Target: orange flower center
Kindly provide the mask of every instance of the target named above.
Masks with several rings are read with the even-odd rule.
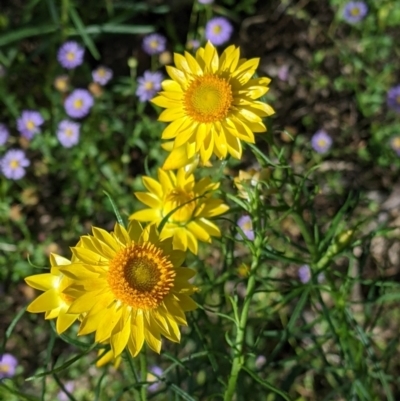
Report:
[[[151,243],[146,242],[140,245],[138,244],[133,244],[120,250],[110,262],[107,278],[111,290],[119,301],[136,309],[153,309],[158,307],[166,296],[170,293],[174,285],[174,280],[176,273],[171,262],[168,257],[164,255],[162,250]]]
[[[184,101],[184,106],[188,115],[196,121],[200,123],[209,123],[223,120],[227,115],[233,103],[233,99],[232,88],[229,82],[225,79],[212,74],[196,77],[191,83],[185,94]]]
[[[167,216],[171,212],[176,209],[177,209],[168,219],[169,222],[178,223],[186,223],[192,218],[197,202],[193,200],[195,195],[191,192],[187,192],[180,188],[176,188],[169,192],[166,197],[163,209],[163,217]]]

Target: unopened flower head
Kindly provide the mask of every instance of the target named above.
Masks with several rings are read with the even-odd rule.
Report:
[[[72,284],[72,280],[60,272],[60,267],[65,267],[72,266],[70,260],[56,254],[50,254],[50,260],[51,268],[50,273],[38,274],[30,276],[25,278],[25,282],[31,287],[44,292],[28,305],[27,311],[33,313],[45,313],[45,319],[57,319],[56,324],[56,331],[60,334],[69,328],[78,318],[79,314],[68,313],[68,309],[75,298],[75,294],[64,294],[65,289]],[[73,257],[72,262],[75,260]]]
[[[161,83],[163,79],[163,75],[159,72],[145,71],[143,76],[138,78],[138,86],[136,92],[136,94],[141,102],[146,102],[153,98],[161,89]]]
[[[34,135],[40,132],[40,126],[45,122],[40,112],[29,110],[24,110],[21,115],[17,120],[17,128],[21,135],[29,140],[33,138]]]
[[[80,125],[79,123],[67,120],[62,120],[58,126],[57,133],[57,137],[62,146],[67,148],[71,147],[75,145],[79,142],[80,130]]]
[[[239,170],[238,176],[234,178],[234,183],[238,191],[238,196],[244,199],[249,200],[251,199],[251,194],[256,190],[261,191],[262,183],[266,183],[269,179],[271,175],[271,171],[267,168],[257,169],[252,168],[248,170]]]
[[[82,64],[84,57],[84,52],[85,52],[84,48],[74,41],[68,41],[62,45],[59,49],[57,57],[59,62],[61,66],[67,69],[73,69]]]
[[[65,100],[64,105],[67,115],[73,118],[82,118],[89,114],[90,110],[94,103],[93,97],[88,90],[84,89],[75,89]]]
[[[332,145],[332,138],[323,130],[318,130],[313,136],[311,140],[311,144],[313,149],[318,153],[322,154],[328,152]]]
[[[180,333],[178,325],[186,325],[185,312],[195,309],[198,305],[189,297],[198,289],[187,281],[194,275],[195,271],[181,265],[186,257],[184,252],[173,249],[171,240],[161,240],[154,225],[143,230],[139,222],[132,220],[126,230],[123,226],[116,224],[112,233],[93,226],[92,233],[81,238],[82,246],[73,247],[72,251],[78,262],[59,270],[74,281],[64,292],[67,295],[78,294],[68,310],[68,314],[77,314],[81,316],[81,323],[78,335],[86,335],[94,332],[96,343],[110,343],[114,359],[119,356],[127,347],[132,357],[138,355],[145,341],[154,352],[160,353],[163,336],[174,342],[180,343]]]
[[[166,48],[166,39],[163,35],[156,33],[144,37],[142,45],[143,49],[146,53],[150,55],[154,55],[162,53]]]
[[[349,23],[353,24],[359,22],[363,19],[364,19],[367,14],[368,10],[368,8],[365,2],[361,1],[349,1],[344,8],[343,13],[343,18]]]
[[[213,183],[209,177],[203,178],[196,182],[193,174],[187,174],[186,169],[182,168],[175,173],[158,169],[158,181],[146,176],[142,178],[144,186],[150,192],[136,192],[135,196],[149,208],[133,213],[129,218],[144,222],[148,222],[157,226],[168,216],[159,238],[173,238],[173,248],[184,251],[188,248],[194,254],[198,254],[198,241],[211,243],[211,237],[221,237],[220,229],[209,219],[226,212],[229,208],[221,199],[212,196],[219,187],[219,183]]]
[[[400,155],[400,136],[394,136],[396,137],[392,137],[390,141],[390,144],[392,148],[396,153],[399,157]]]
[[[239,218],[237,222],[238,227],[241,229],[242,232],[239,232],[238,233],[236,237],[239,239],[244,239],[242,233],[243,232],[244,235],[248,240],[253,241],[255,237],[251,218],[249,215],[244,215]]]
[[[176,67],[167,66],[166,70],[171,79],[164,80],[162,84],[163,90],[151,102],[166,109],[159,115],[159,120],[170,123],[162,133],[162,139],[172,141],[162,145],[171,151],[163,166],[165,170],[176,169],[188,165],[198,156],[202,165],[207,163],[214,153],[219,159],[225,159],[228,154],[240,160],[242,153],[241,141],[255,143],[254,132],[266,132],[266,127],[263,122],[263,118],[273,114],[274,110],[268,104],[255,100],[267,93],[270,79],[264,77],[253,78],[260,60],[240,58],[240,49],[231,45],[219,56],[214,46],[209,41],[204,48],[200,47],[194,56],[187,52],[183,55],[175,54],[174,58]]]
[[[30,165],[30,161],[26,157],[24,151],[19,149],[12,149],[7,151],[4,156],[0,160],[0,169],[4,176],[9,179],[14,180],[18,180],[25,176],[26,172],[25,168]]]
[[[56,77],[54,81],[54,86],[59,92],[64,93],[68,91],[69,87],[69,77],[66,75],[63,75]]]
[[[2,355],[0,355],[0,380],[4,378],[10,378],[14,376],[15,374],[16,367],[18,366],[18,361],[12,354],[6,353]]]
[[[92,70],[92,75],[93,81],[103,86],[107,84],[112,78],[113,77],[113,73],[111,69],[104,66],[99,66],[98,68],[93,71]]]
[[[7,128],[4,124],[0,123],[0,146],[3,146],[7,141],[9,137],[9,132]]]
[[[400,85],[399,85],[392,87],[387,93],[387,103],[388,107],[396,111],[396,112],[400,112]]]
[[[215,45],[221,45],[227,42],[231,37],[233,31],[233,27],[231,23],[226,18],[222,17],[215,17],[208,21],[205,28],[205,38]]]

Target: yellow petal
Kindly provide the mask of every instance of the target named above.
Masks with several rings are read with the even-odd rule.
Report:
[[[59,277],[50,273],[45,273],[43,274],[38,274],[27,277],[24,279],[27,284],[31,287],[42,291],[46,291],[51,288],[54,288],[58,283],[61,277],[61,273]]]
[[[137,311],[137,314],[132,314],[131,319],[131,334],[128,341],[128,348],[132,356],[135,357],[140,351],[143,345],[144,341],[144,332],[143,311]]]
[[[164,91],[173,92],[181,92],[182,94],[182,89],[180,85],[176,82],[172,80],[163,80],[161,84]]]
[[[145,320],[145,326],[144,330],[145,340],[149,347],[150,348],[157,353],[160,353],[161,349],[161,340],[160,331],[156,324],[152,321],[150,320],[149,322]]]
[[[122,353],[126,346],[128,342],[130,335],[131,331],[130,320],[130,314],[126,309],[123,315],[113,330],[110,342],[113,350],[114,356],[116,357]]]
[[[143,175],[142,180],[143,184],[148,191],[152,193],[157,197],[161,199],[163,195],[163,190],[160,184],[154,179],[150,177],[144,176]]]
[[[186,146],[181,146],[181,147],[173,149],[169,155],[164,163],[163,168],[165,170],[173,170],[178,169],[185,166],[185,165],[189,164],[190,160],[187,156],[186,150]]]
[[[190,230],[197,239],[204,242],[211,242],[210,236],[208,232],[195,221],[191,221],[187,226],[188,230]]]
[[[159,121],[168,122],[181,118],[185,116],[185,114],[182,107],[176,107],[174,108],[170,108],[166,109],[160,114],[158,119]]]
[[[160,218],[159,210],[151,209],[143,209],[143,210],[133,213],[130,217],[130,219],[134,219],[141,222],[149,222],[158,221]]]
[[[52,266],[67,265],[71,264],[71,261],[61,256],[54,253],[51,253],[50,256],[50,261]]]
[[[179,250],[186,251],[187,247],[187,240],[186,229],[182,228],[177,228],[175,231],[173,238],[173,248],[177,250]]]
[[[181,101],[179,101],[173,100],[165,96],[164,92],[161,92],[160,95],[153,98],[150,101],[154,104],[160,107],[167,108],[173,108],[180,107],[181,105]]]
[[[138,242],[142,234],[143,229],[142,226],[139,221],[138,221],[134,219],[130,219],[130,221],[128,227],[128,233],[131,240],[136,243]]]
[[[199,76],[203,75],[203,71],[202,69],[194,57],[189,53],[185,51],[185,56],[187,63],[190,69],[190,73],[195,75]]]
[[[95,341],[101,343],[107,341],[111,337],[111,333],[121,318],[122,314],[123,308],[116,309],[114,305],[108,308],[103,310],[103,319],[99,323],[97,328],[95,337]],[[112,348],[114,349],[116,345],[111,344]],[[115,357],[119,355],[114,353]]]
[[[56,330],[58,334],[62,334],[65,331],[76,321],[79,316],[80,315],[64,313],[60,313],[57,320],[56,325]]]
[[[143,192],[135,192],[134,194],[138,200],[147,206],[157,209],[162,208],[162,206],[159,198],[155,195],[151,193]]]
[[[27,311],[33,313],[40,313],[45,312],[52,309],[58,308],[63,302],[58,291],[54,289],[50,289],[42,294],[38,297],[27,307]]]
[[[187,79],[184,73],[185,72],[183,72],[176,68],[171,66],[166,66],[166,70],[169,76],[175,81],[179,84],[182,89],[186,89],[187,83]]]

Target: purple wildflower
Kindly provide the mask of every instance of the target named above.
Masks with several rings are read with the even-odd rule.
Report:
[[[278,78],[282,81],[287,81],[289,77],[289,66],[285,64],[280,67],[278,71]]]
[[[57,133],[57,137],[62,146],[69,148],[75,145],[79,142],[80,129],[80,125],[79,123],[67,120],[62,120],[58,126]]]
[[[398,112],[400,112],[400,85],[397,85],[388,90],[387,95],[387,103],[388,107]]]
[[[216,17],[209,20],[206,25],[205,30],[205,35],[206,39],[210,41],[214,45],[221,45],[228,41],[231,36],[233,31],[233,27],[227,19],[223,17]]]
[[[299,268],[298,272],[298,276],[300,280],[303,284],[305,284],[309,282],[311,278],[311,271],[309,265],[303,265]]]
[[[112,79],[113,75],[113,71],[110,69],[104,66],[99,66],[96,70],[92,71],[92,73],[93,81],[103,86],[105,85]]]
[[[311,139],[311,144],[313,149],[318,153],[322,154],[328,152],[332,145],[332,138],[323,130],[318,130],[313,136]]]
[[[368,10],[368,8],[365,2],[361,1],[349,1],[351,2],[347,3],[343,11],[343,17],[348,23],[353,24],[358,22],[365,18],[367,14]]]
[[[14,180],[18,180],[22,178],[25,174],[25,167],[30,166],[30,161],[26,158],[25,153],[23,150],[16,149],[12,149],[6,152],[6,153],[0,161],[0,169],[6,178]]]
[[[6,353],[0,356],[0,379],[13,377],[15,374],[16,367],[18,366],[18,362],[16,358],[11,354]]]
[[[70,399],[66,393],[66,392],[61,389],[58,393],[57,396],[58,400],[61,401],[69,401]],[[72,391],[73,393],[75,387],[75,383],[73,381],[69,381],[65,383],[64,387],[67,391],[67,392],[72,394]]]
[[[88,90],[84,89],[75,89],[65,100],[64,104],[65,110],[68,115],[73,118],[82,118],[86,116],[90,111],[94,103],[93,97]]]
[[[161,90],[161,83],[163,79],[163,75],[159,72],[145,71],[143,76],[138,78],[138,86],[136,92],[136,94],[141,102],[145,102],[151,99],[155,96],[157,92]]]
[[[163,375],[163,369],[157,366],[153,366],[147,374],[147,381],[149,382],[153,382],[153,384],[149,385],[148,389],[150,392],[154,392],[158,390],[161,385],[161,384],[158,378],[159,377]]]
[[[163,35],[155,33],[147,36],[143,39],[142,47],[145,52],[150,55],[154,55],[162,53],[166,48],[166,39]]]
[[[207,4],[211,4],[215,1],[213,0],[199,0],[197,1],[201,4],[205,4],[203,5]]]
[[[200,46],[200,41],[195,39],[191,39],[190,41],[189,39],[186,45],[187,49],[192,50],[197,50]]]
[[[17,128],[21,135],[29,140],[33,138],[34,135],[40,132],[39,128],[44,122],[43,118],[39,112],[30,110],[24,110],[21,115],[17,120]]]
[[[306,264],[307,265],[303,265],[299,268],[298,273],[299,280],[304,284],[305,284],[309,282],[311,278],[311,271],[310,266]],[[321,283],[325,278],[325,277],[324,273],[320,273],[317,278],[318,282]]]
[[[68,41],[62,45],[59,49],[57,57],[59,62],[61,66],[67,69],[73,69],[82,64],[83,61],[85,49],[76,42],[72,41]]]
[[[238,219],[237,224],[243,232],[243,233],[247,239],[253,241],[255,237],[252,222],[251,217],[247,215],[243,215],[245,216],[242,216]],[[242,235],[242,233],[238,233],[236,237],[238,239],[244,239]]]
[[[0,146],[4,145],[7,141],[9,136],[9,132],[7,128],[4,124],[0,123]]]

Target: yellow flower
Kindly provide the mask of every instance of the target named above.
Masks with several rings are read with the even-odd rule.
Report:
[[[41,313],[45,312],[45,319],[52,319],[57,318],[56,327],[57,332],[60,334],[69,328],[79,316],[79,314],[69,314],[68,310],[76,295],[73,291],[68,295],[62,292],[72,284],[72,280],[68,277],[61,273],[59,268],[62,266],[71,266],[71,261],[56,254],[51,253],[50,258],[51,268],[50,273],[39,274],[30,276],[25,279],[26,283],[33,288],[40,290],[44,292],[29,305],[27,310],[32,313]]]
[[[239,170],[239,175],[234,178],[234,183],[238,190],[238,196],[246,200],[250,200],[251,196],[250,196],[253,191],[252,187],[260,189],[260,182],[267,182],[271,176],[271,172],[268,168],[264,168],[260,170],[250,169],[247,171]]]
[[[132,356],[137,356],[145,340],[150,348],[159,353],[161,348],[161,334],[173,342],[180,342],[179,325],[187,325],[184,312],[196,309],[196,303],[189,297],[197,289],[187,281],[196,273],[191,269],[180,267],[185,257],[184,252],[172,250],[172,240],[161,241],[155,228],[143,230],[139,222],[131,221],[127,230],[116,223],[113,233],[109,233],[103,229],[92,227],[93,234],[81,237],[81,245],[71,249],[78,262],[61,271],[75,281],[69,289],[83,291],[69,307],[69,313],[83,315],[78,335],[86,335],[95,331],[95,341],[99,343],[110,342],[113,357],[117,358],[127,346]]]
[[[144,222],[148,222],[158,226],[166,216],[167,220],[160,234],[161,239],[173,237],[173,248],[184,251],[188,248],[192,253],[197,254],[198,250],[198,240],[211,243],[211,236],[220,237],[220,229],[208,219],[228,211],[229,207],[220,199],[211,198],[212,194],[219,187],[219,183],[212,183],[210,178],[203,178],[196,182],[193,174],[188,174],[185,168],[180,168],[176,175],[171,171],[158,170],[158,181],[146,176],[143,177],[143,184],[149,192],[136,192],[135,196],[150,208],[133,213],[129,218]]]
[[[206,163],[214,153],[220,159],[225,159],[228,153],[237,159],[241,159],[242,149],[241,141],[255,143],[254,133],[265,132],[266,128],[261,118],[274,114],[274,110],[269,105],[257,100],[268,91],[269,78],[253,78],[260,59],[240,59],[240,49],[230,45],[219,57],[215,47],[209,41],[204,48],[200,46],[194,58],[190,53],[174,54],[175,67],[166,66],[170,79],[162,82],[163,91],[151,101],[161,107],[166,108],[159,117],[160,121],[171,122],[163,132],[162,139],[174,140],[172,150],[164,164],[163,168],[168,170],[180,168],[187,164],[199,153],[202,164]]]

